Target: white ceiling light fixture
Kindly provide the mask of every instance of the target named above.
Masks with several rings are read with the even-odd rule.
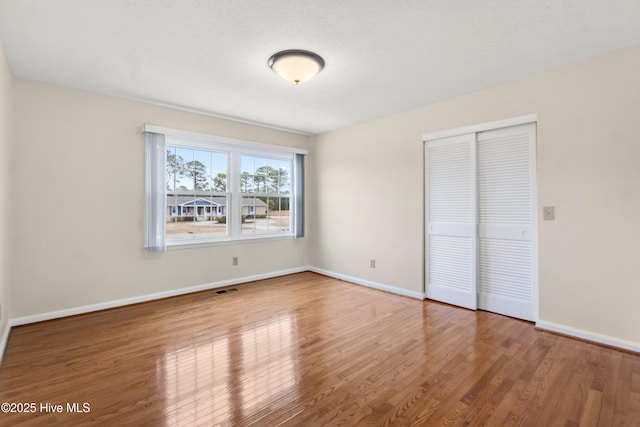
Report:
[[[297,85],[311,79],[324,68],[325,63],[322,57],[312,52],[304,50],[286,50],[277,53],[271,56],[268,62],[269,67],[284,79]]]

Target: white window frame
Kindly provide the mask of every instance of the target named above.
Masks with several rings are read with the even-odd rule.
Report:
[[[296,198],[301,189],[295,188],[297,180],[295,175],[301,172],[296,170],[295,154],[307,155],[308,151],[300,148],[271,145],[185,131],[160,127],[152,125],[145,125],[142,131],[161,134],[165,135],[165,147],[177,147],[200,150],[224,152],[228,154],[227,180],[228,200],[225,214],[227,218],[227,235],[218,237],[196,237],[185,239],[172,239],[166,235],[166,243],[167,249],[183,248],[187,247],[231,244],[239,242],[291,239],[303,235],[298,229],[303,224],[296,224],[295,210],[299,208]],[[275,159],[291,161],[291,191],[289,195],[290,217],[290,228],[288,232],[270,232],[246,235],[242,235],[242,197],[255,193],[240,193],[241,158],[244,155],[265,157]],[[166,216],[166,201],[164,212]]]

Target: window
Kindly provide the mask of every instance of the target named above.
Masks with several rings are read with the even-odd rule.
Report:
[[[147,250],[163,250],[168,245],[230,241],[270,237],[302,237],[303,157],[306,153],[301,150],[267,146],[176,131],[171,131],[145,126],[147,149],[147,245]]]
[[[225,209],[228,205],[230,197],[227,191],[227,182],[229,158],[229,152],[191,148],[181,145],[176,141],[171,145],[166,146],[165,170],[166,188],[166,238],[168,242],[175,240],[224,238],[229,235],[227,225]]]
[[[288,159],[248,155],[241,155],[240,191],[242,195],[242,220],[241,235],[277,233],[286,233],[291,231],[291,191],[292,159]]]

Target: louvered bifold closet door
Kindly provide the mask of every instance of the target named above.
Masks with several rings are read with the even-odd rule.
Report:
[[[528,320],[535,320],[534,301],[534,236],[534,174],[533,165],[535,130],[533,123],[478,133],[477,137],[478,199],[478,308]]]
[[[476,247],[475,174],[475,135],[464,135],[427,142],[425,152],[427,169],[425,175],[427,197],[426,211],[427,215],[426,297],[432,299],[469,308],[476,309],[477,302],[475,253]]]

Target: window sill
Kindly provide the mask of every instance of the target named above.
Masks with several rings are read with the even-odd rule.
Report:
[[[248,243],[257,243],[286,240],[293,240],[297,238],[293,235],[287,235],[277,236],[270,235],[266,236],[262,236],[258,237],[254,236],[248,237],[238,238],[231,240],[208,240],[186,241],[176,241],[167,243],[167,251],[207,247],[224,246]]]

